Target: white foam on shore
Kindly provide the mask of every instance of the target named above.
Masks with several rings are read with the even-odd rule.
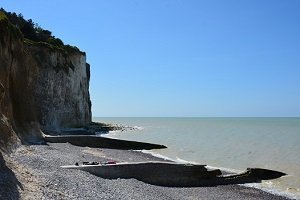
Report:
[[[125,129],[119,130],[114,130],[110,131],[107,133],[100,132],[96,132],[96,135],[103,137],[114,139],[121,139],[117,137],[119,136],[118,135],[122,134],[122,132],[127,132],[127,133],[131,131],[139,130],[143,130],[144,128],[145,127],[135,126],[122,126]],[[119,125],[117,126],[121,126],[122,125]]]
[[[138,126],[133,126],[132,128],[136,130],[144,130],[146,128]]]
[[[115,136],[118,136],[116,135],[122,132],[121,130],[113,130],[115,131],[110,131],[107,133],[103,134],[103,132],[101,135],[101,132],[99,132],[101,136],[107,137],[115,139],[119,139]]]
[[[252,188],[255,188],[274,195],[281,196],[291,199],[298,199],[297,195],[294,194],[286,191],[287,192],[278,189],[274,187],[272,187],[272,182],[270,181],[264,181],[264,185],[263,183],[253,183],[241,184],[237,184],[239,185]],[[167,156],[162,155],[158,153],[154,153],[153,151],[149,150],[134,150],[136,151],[151,155],[155,157],[179,163],[192,164],[202,165],[199,163],[182,159],[177,157],[176,159],[171,158]],[[205,166],[209,169],[219,169],[222,171],[229,173],[241,173],[242,171],[240,170],[228,168],[211,166],[207,165]]]
[[[249,187],[258,189],[278,196],[282,196],[291,199],[299,199],[299,197],[297,197],[297,195],[287,191],[283,191],[272,186],[273,185],[271,181],[266,181],[263,183],[254,183],[240,184],[238,185]]]
[[[104,134],[101,132],[96,132],[97,135],[100,135],[104,137],[115,139],[120,139],[117,136],[123,132],[128,132],[138,130],[144,130],[144,127],[136,126],[125,126],[117,125],[122,127],[125,128],[121,130],[117,130],[109,131],[109,132]]]
[[[178,161],[176,160],[171,158],[157,153],[155,153],[150,150],[136,150],[134,151],[140,152],[151,155],[158,158],[171,161],[176,162]]]
[[[107,132],[109,133],[97,132],[96,131],[96,135],[101,135],[103,137],[115,139],[121,139],[117,137],[122,131],[123,130],[114,130],[112,131]]]
[[[171,158],[167,156],[162,155],[158,153],[156,153],[150,150],[135,150],[146,154],[149,154],[155,157],[160,158],[165,160],[169,160],[174,162],[188,164],[202,165],[203,164],[192,161],[185,160],[178,157],[176,157],[176,159]],[[234,169],[220,167],[216,167],[207,165],[205,166],[209,169],[220,169],[222,171],[229,173],[238,173],[242,172],[242,171]]]

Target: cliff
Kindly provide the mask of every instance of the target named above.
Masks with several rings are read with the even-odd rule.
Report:
[[[91,121],[91,106],[89,94],[89,82],[90,72],[89,66],[86,62],[86,54],[76,49],[66,48],[58,48],[50,44],[32,41],[25,38],[20,30],[10,23],[4,13],[0,12],[0,146],[1,150],[7,150],[22,142],[35,142],[40,141],[43,135],[42,130],[58,130],[62,128],[87,126]]]
[[[37,68],[32,77],[33,96],[35,101],[36,112],[39,122],[43,129],[52,130],[58,130],[62,128],[75,127],[80,127],[88,125],[91,121],[91,108],[89,92],[89,88],[90,68],[86,61],[85,53],[79,52],[66,53],[58,50],[53,50],[46,46],[38,46],[34,44],[30,44],[25,47],[26,50],[37,63]]]

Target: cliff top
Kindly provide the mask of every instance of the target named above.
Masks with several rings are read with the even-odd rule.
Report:
[[[4,26],[9,23],[9,21],[5,13],[1,12],[1,9],[0,12],[0,25],[3,26]]]
[[[64,53],[76,53],[85,54],[85,53],[79,50],[76,46],[72,46],[67,44],[64,44],[62,40],[54,36],[51,31],[42,28],[36,23],[35,23],[30,19],[28,20],[24,19],[23,15],[19,14],[8,12],[1,8],[0,11],[0,22],[8,22],[12,25],[18,29],[19,29],[22,34],[24,39],[23,40],[24,43],[30,46],[41,46],[49,48],[52,50],[58,50],[63,52]]]
[[[0,21],[7,19],[6,15],[2,12],[0,12]]]

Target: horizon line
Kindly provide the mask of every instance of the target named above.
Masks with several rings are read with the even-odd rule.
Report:
[[[300,118],[300,116],[92,116],[92,118]]]

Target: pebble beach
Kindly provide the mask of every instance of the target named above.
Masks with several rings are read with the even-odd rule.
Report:
[[[106,199],[122,199],[126,200],[141,199],[152,200],[156,199],[171,200],[184,199],[188,200],[195,199],[249,199],[282,200],[287,198],[275,195],[253,188],[246,187],[239,185],[223,185],[212,187],[177,188],[156,186],[141,182],[135,179],[119,179],[111,180],[98,177],[84,171],[72,169],[64,169],[59,166],[76,164],[76,162],[93,161],[101,162],[111,160],[119,162],[144,161],[161,160],[161,159],[141,152],[129,150],[121,150],[81,147],[74,146],[68,143],[41,145],[21,146],[15,152],[4,156],[6,167],[2,165],[0,172],[0,199]]]

